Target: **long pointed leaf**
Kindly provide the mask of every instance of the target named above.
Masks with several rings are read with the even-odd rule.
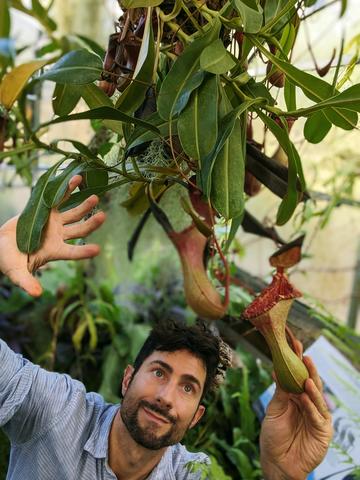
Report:
[[[303,189],[305,189],[305,182],[302,170],[300,157],[293,143],[291,142],[287,132],[272,119],[259,111],[259,115],[262,120],[268,127],[274,135],[288,156],[288,185],[287,192],[279,207],[277,218],[277,225],[284,225],[291,217],[300,199],[297,192],[297,180],[299,179]]]
[[[304,127],[304,135],[307,141],[315,144],[321,142],[325,137],[331,128],[332,124],[320,110],[314,114],[306,120]]]
[[[53,110],[56,115],[63,116],[68,115],[74,109],[81,97],[81,88],[75,85],[63,84],[56,84],[53,95],[52,106],[53,104]]]
[[[100,185],[87,188],[84,189],[71,195],[70,198],[63,203],[59,207],[60,211],[65,211],[71,208],[75,207],[90,196],[94,194],[100,196],[107,192],[111,190],[122,186],[130,182],[127,178],[115,181],[107,185]]]
[[[249,33],[257,33],[261,29],[263,21],[263,11],[261,7],[257,1],[251,0],[244,1],[240,0],[233,0],[234,7],[240,15],[243,23],[244,32]]]
[[[81,87],[81,94],[83,99],[90,109],[94,109],[98,107],[106,106],[113,107],[113,104],[109,97],[95,84],[88,84]],[[104,126],[121,135],[123,134],[122,126],[119,122],[111,120],[104,120],[103,123]]]
[[[171,119],[181,111],[181,107],[184,108],[191,93],[199,85],[194,85],[193,78],[195,73],[199,71],[200,60],[199,59],[204,48],[218,38],[221,25],[218,19],[214,19],[205,35],[193,41],[193,43],[186,48],[180,57],[176,60],[161,86],[158,99],[158,111],[161,117],[165,120]]]
[[[49,180],[49,181],[44,191],[43,200],[47,207],[51,209],[59,204],[62,200],[68,187],[68,184],[71,177],[82,172],[86,168],[86,164],[78,161],[73,161],[65,168],[61,174]]]
[[[202,163],[202,167],[198,175],[201,188],[205,196],[210,197],[211,187],[211,176],[214,163],[217,156],[223,147],[227,139],[230,135],[234,127],[236,119],[245,111],[252,106],[263,101],[262,99],[251,99],[253,100],[245,101],[222,118],[219,123],[218,136],[214,148],[204,159]]]
[[[87,120],[91,119],[110,120],[116,120],[120,122],[139,125],[149,130],[159,133],[159,130],[148,122],[132,117],[123,113],[119,111],[115,108],[106,106],[97,108],[80,113],[64,116],[59,117],[51,121],[42,124],[39,128],[59,123],[69,122],[75,120]]]
[[[99,79],[102,71],[103,70],[101,57],[85,49],[79,49],[67,53],[46,72],[39,77],[39,80],[49,80],[54,81],[60,84],[68,84],[66,83],[81,85],[91,83]]]
[[[285,73],[288,80],[299,86],[308,98],[318,103],[333,97],[333,86],[321,79],[307,73],[297,68],[296,67],[272,54],[266,49],[256,37],[251,36],[251,40],[256,47],[280,70]],[[325,114],[330,121],[341,128],[348,130],[356,127],[358,117],[356,113],[339,108],[329,107],[328,111],[324,111]]]
[[[216,76],[212,75],[197,89],[193,92],[189,102],[185,109],[180,114],[177,124],[179,137],[183,148],[186,154],[193,159],[198,160],[200,169],[203,158],[213,149],[216,141],[218,130],[218,88]]]
[[[202,69],[208,72],[215,74],[223,74],[227,72],[233,68],[236,64],[231,55],[229,51],[228,52],[221,39],[217,39],[205,48],[201,54],[200,59],[200,65]]]
[[[244,206],[244,181],[245,161],[246,139],[246,108],[240,115],[240,119],[236,118],[233,128],[230,134],[216,157],[211,175],[211,191],[210,196],[212,205],[226,220],[242,216]],[[227,114],[231,111],[232,106],[223,89],[221,93],[222,99],[220,106],[220,111],[222,115]]]
[[[41,244],[41,236],[48,219],[50,213],[50,209],[44,200],[44,194],[47,186],[59,167],[64,162],[64,158],[58,162],[40,177],[32,192],[29,200],[24,210],[20,216],[17,223],[17,244],[20,251],[28,254],[38,250]]]

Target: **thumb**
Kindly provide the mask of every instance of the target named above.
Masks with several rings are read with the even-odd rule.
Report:
[[[30,295],[34,297],[37,297],[41,295],[43,290],[39,281],[32,275],[26,270],[22,269],[13,269],[9,271],[8,270],[7,275],[12,282],[20,287]]]
[[[276,389],[272,399],[269,403],[266,413],[267,417],[276,417],[281,415],[287,410],[289,402],[290,395],[282,389],[276,381]]]

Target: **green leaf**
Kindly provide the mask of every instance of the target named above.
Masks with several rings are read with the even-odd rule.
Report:
[[[296,88],[294,84],[288,81],[289,80],[285,77],[284,93],[284,97],[285,101],[288,111],[295,110],[296,110]]]
[[[230,230],[226,240],[226,242],[223,250],[225,254],[228,250],[229,249],[232,242],[235,237],[238,230],[242,223],[244,216],[245,212],[245,208],[242,213],[242,214],[237,217],[232,218]]]
[[[87,187],[88,188],[99,187],[103,187],[108,185],[109,177],[108,171],[104,168],[99,167],[94,164],[94,168],[89,167],[85,170],[84,175],[84,181]],[[105,163],[104,166],[105,168]]]
[[[52,146],[53,144],[57,146],[59,142],[68,142],[72,144],[85,158],[87,161],[87,159],[92,160],[98,160],[96,161],[101,162],[103,161],[84,144],[83,143],[76,140],[64,138],[59,138],[57,139],[52,141]]]
[[[259,32],[262,26],[263,20],[263,10],[259,4],[256,0],[233,0],[234,7],[238,12],[242,19],[244,31],[246,33],[255,33]]]
[[[277,16],[282,9],[287,4],[288,0],[267,0],[265,3],[264,10],[264,14],[265,24]]]
[[[162,83],[158,98],[158,111],[161,117],[165,120],[169,120],[179,113],[185,106],[192,91],[199,86],[203,78],[201,75],[199,58],[204,48],[210,44],[218,37],[221,25],[218,19],[214,19],[207,32],[195,40],[186,48],[182,54],[175,62]]]
[[[314,144],[320,143],[325,137],[331,129],[332,123],[324,116],[323,112],[319,111],[314,114],[307,119],[304,126],[304,135],[307,141]]]
[[[178,120],[178,133],[183,149],[188,156],[199,161],[199,166],[201,169],[201,161],[214,147],[218,131],[218,88],[216,76],[212,75],[204,81],[202,85],[192,93],[189,103],[181,113]]]
[[[98,43],[91,39],[83,35],[77,34],[74,36],[76,37],[82,42],[84,47],[85,46],[90,49],[102,59],[104,59],[105,55],[105,51]]]
[[[112,107],[105,106],[83,112],[59,117],[53,120],[40,125],[39,129],[53,124],[62,123],[75,120],[87,120],[91,119],[110,120],[115,120],[126,123],[139,125],[154,132],[159,133],[159,130],[148,122],[132,117],[123,113]]]
[[[129,180],[125,178],[111,183],[107,185],[99,185],[87,188],[84,189],[71,195],[70,198],[60,205],[60,211],[65,211],[69,209],[77,206],[86,199],[90,196],[94,194],[100,196],[109,191],[129,183]]]
[[[240,475],[245,479],[250,480],[256,478],[254,475],[253,468],[247,454],[246,454],[241,450],[237,448],[231,447],[225,452],[231,461],[236,467]]]
[[[298,117],[303,116],[311,116],[316,112],[323,111],[326,117],[332,116],[331,115],[332,110],[328,107],[334,108],[336,107],[338,111],[351,113],[360,112],[360,85],[356,84],[344,91],[333,96],[310,107],[305,108],[301,108],[293,111],[287,112],[292,116]],[[333,120],[330,117],[329,120]]]
[[[265,25],[263,29],[264,31],[274,28],[277,32],[282,30],[285,25],[292,19],[295,12],[294,7],[298,0],[291,0],[289,3],[289,0],[266,0],[264,8]]]
[[[56,84],[53,95],[52,104],[54,113],[59,116],[63,116],[67,115],[74,109],[78,102],[81,97],[81,87],[75,85],[65,84]]]
[[[360,84],[355,84],[342,92],[328,99],[321,102],[317,105],[319,108],[330,107],[336,107],[349,110],[355,111],[360,113]]]
[[[270,0],[265,3],[269,4],[268,7],[267,16],[271,9],[273,9],[273,14],[269,14],[271,18],[266,18],[264,27],[261,29],[261,33],[266,33],[266,34],[274,28],[275,32],[278,33],[289,22],[290,22],[296,13],[295,7],[298,1],[298,0]]]
[[[99,56],[84,49],[79,49],[66,54],[47,71],[39,77],[39,80],[50,80],[62,84],[72,84],[81,85],[91,83],[99,79],[102,72],[102,62]]]
[[[42,25],[46,28],[51,31],[56,31],[57,27],[56,23],[49,17],[47,9],[44,8],[39,0],[32,0],[32,11],[35,15],[36,18],[41,19],[41,21]]]
[[[87,146],[80,142],[75,140],[65,140],[71,142],[73,145],[85,158],[90,159],[98,160],[100,163],[101,161],[96,155],[96,154],[91,151]]]
[[[153,74],[155,58],[155,46],[152,25],[152,18],[151,9],[148,9],[142,42],[135,70],[130,84],[120,96],[115,107],[125,113],[133,114],[142,104],[145,98],[147,90],[151,86]]]
[[[299,69],[287,62],[279,58],[272,54],[266,49],[263,46],[256,37],[251,36],[251,39],[254,45],[258,47],[261,52],[280,70],[285,73],[288,80],[301,88],[305,95],[311,100],[318,103],[333,96],[333,86],[321,79],[307,73]],[[357,123],[357,113],[338,108],[334,108],[330,107],[323,112],[331,122],[343,129],[349,130],[355,128]]]
[[[345,13],[347,8],[347,4],[348,4],[347,0],[341,0],[341,4],[340,19]]]
[[[120,2],[121,8],[130,9],[145,7],[154,7],[159,5],[164,1],[162,0],[121,0]]]
[[[72,336],[72,340],[75,350],[80,351],[82,345],[82,341],[88,328],[88,323],[86,317],[82,317],[75,331]]]
[[[90,338],[89,343],[89,347],[90,351],[92,351],[96,348],[98,341],[97,329],[95,324],[94,317],[87,311],[85,315],[87,319],[88,325],[89,334]]]
[[[246,140],[246,114],[247,110],[243,109],[242,114],[239,113],[240,119],[236,118],[234,123],[233,128],[221,149],[216,156],[211,174],[211,192],[210,196],[212,204],[218,212],[227,220],[241,216],[244,209],[244,182],[245,162]],[[220,114],[223,117],[232,112],[232,106],[226,95],[223,88],[221,93]]]
[[[10,34],[11,23],[10,16],[9,8],[9,4],[8,0],[0,0],[0,38],[8,38]]]
[[[287,56],[292,48],[293,47],[296,36],[295,27],[290,23],[286,24],[282,32],[282,35],[280,40],[280,44],[282,48],[282,52]]]
[[[40,177],[33,190],[25,208],[18,219],[16,235],[17,235],[17,244],[20,251],[29,254],[38,250],[41,244],[41,236],[50,214],[50,209],[44,200],[44,194],[47,186],[58,168],[64,162],[64,158],[58,162]]]
[[[227,72],[233,68],[236,64],[231,55],[226,49],[221,39],[217,39],[204,49],[200,57],[200,67],[204,70],[216,74],[222,74]]]
[[[224,116],[219,122],[218,135],[214,148],[203,160],[201,169],[198,173],[198,181],[205,196],[210,197],[211,189],[212,170],[213,170],[214,163],[221,150],[225,144],[228,138],[231,134],[234,128],[236,120],[241,114],[253,105],[261,102],[263,100],[258,98],[250,100],[244,102]]]
[[[268,127],[284,150],[288,157],[288,179],[287,192],[279,207],[277,217],[277,225],[284,225],[291,217],[298,203],[299,199],[297,191],[297,182],[299,181],[303,192],[305,189],[305,181],[302,169],[300,157],[294,145],[290,139],[287,130],[278,125],[275,121],[258,110],[259,117]]]
[[[278,209],[276,221],[277,225],[281,226],[288,222],[295,210],[298,204],[299,199],[295,190],[289,189],[282,201]]]
[[[243,86],[242,90],[249,96],[255,99],[263,98],[269,105],[275,105],[276,101],[275,100],[272,96],[268,89],[264,84],[263,82],[257,82],[252,78]]]
[[[90,109],[94,109],[98,107],[104,106],[108,106],[113,107],[113,104],[109,97],[95,84],[88,84],[81,87],[81,94],[85,102],[89,107]],[[121,135],[123,134],[122,126],[119,122],[110,120],[104,120],[103,123],[104,126]]]
[[[0,152],[0,162],[4,159],[10,157],[16,156],[25,152],[26,152],[40,148],[35,145],[36,144],[31,143],[27,144],[23,144],[23,145],[12,150]]]
[[[79,174],[84,170],[87,166],[85,162],[73,161],[59,174],[50,179],[44,191],[43,200],[46,205],[50,209],[59,205],[63,198],[67,190],[69,181],[74,175]]]

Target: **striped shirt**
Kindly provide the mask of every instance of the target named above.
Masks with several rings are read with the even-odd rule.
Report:
[[[67,375],[47,371],[16,354],[0,338],[0,425],[11,441],[11,452],[7,480],[86,480],[117,480],[108,463],[108,439],[111,423],[120,406],[107,403],[98,393],[87,393],[83,384]],[[180,443],[168,448],[158,464],[148,477],[149,480],[199,480],[202,473],[191,473],[187,465],[190,462],[208,463],[208,457],[201,453],[190,453]]]

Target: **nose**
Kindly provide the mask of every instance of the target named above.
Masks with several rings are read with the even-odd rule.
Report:
[[[166,384],[161,385],[161,386],[157,392],[156,398],[156,402],[160,405],[167,408],[170,412],[174,404],[176,391],[176,387],[175,383],[171,382],[167,382]]]

